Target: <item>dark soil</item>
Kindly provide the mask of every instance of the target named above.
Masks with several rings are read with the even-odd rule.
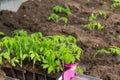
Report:
[[[40,31],[41,32],[46,36],[47,35],[72,35],[77,38],[77,42],[80,47],[84,50],[84,52],[81,57],[80,66],[82,66],[85,72],[83,73],[90,75],[101,78],[101,79],[106,80],[120,80],[120,57],[116,56],[108,56],[100,55],[96,58],[93,58],[93,53],[97,50],[102,48],[106,48],[110,46],[116,46],[120,47],[120,39],[117,39],[116,37],[119,33],[120,35],[120,8],[117,8],[113,10],[112,11],[109,7],[112,2],[112,0],[90,0],[88,3],[87,0],[41,0],[36,0],[34,1],[28,1],[22,4],[18,11],[15,13],[16,12],[6,11],[1,11],[0,14],[0,31],[4,32],[7,35],[11,35],[11,33],[13,30],[20,29],[24,29],[31,33]],[[69,18],[69,22],[66,24],[64,24],[60,22],[56,24],[57,23],[47,21],[47,18],[50,13],[52,13],[51,9],[54,5],[58,5],[58,4],[66,6],[67,4],[72,10],[73,14],[68,17]],[[88,23],[88,16],[94,11],[103,11],[107,12],[107,19],[98,18],[97,21],[101,22],[104,26],[104,28],[103,30],[99,32],[95,31],[96,32],[90,32],[90,31],[83,28],[82,26]],[[1,39],[3,37],[1,36],[0,36]]]

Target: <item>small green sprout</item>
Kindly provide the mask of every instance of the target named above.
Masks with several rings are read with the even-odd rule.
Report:
[[[107,16],[106,12],[102,11],[97,11],[99,12],[92,12],[92,13],[88,18],[90,21],[95,20],[96,20],[98,16],[102,16],[105,20],[107,17]]]
[[[59,13],[63,12],[63,7],[62,7],[58,5],[56,7],[55,5],[52,9],[55,13]]]
[[[53,20],[54,22],[58,22],[60,17],[60,16],[54,13],[50,14],[50,16],[48,18],[48,20]]]
[[[1,55],[0,53],[0,65],[4,64],[3,63],[2,53]]]
[[[76,68],[76,72],[80,74],[83,74],[84,70],[80,67],[77,66]]]
[[[120,47],[114,46],[112,46],[106,49],[101,49],[96,51],[93,57],[96,57],[99,53],[103,53],[107,55],[111,55],[116,54],[119,56],[120,56]]]
[[[54,13],[50,14],[50,16],[48,16],[48,20],[51,21],[52,20],[57,23],[58,22],[61,20],[65,23],[68,23],[68,18],[66,17],[61,17],[57,14],[59,13],[63,13],[67,15],[73,14],[72,13],[69,7],[64,8],[64,7],[57,5],[56,7],[55,5],[52,9]]]
[[[90,21],[95,20],[97,17],[98,16],[94,13],[92,13],[88,18]]]
[[[98,14],[98,16],[102,16],[105,20],[107,17],[107,16],[106,12],[103,11],[99,11]]]
[[[56,13],[62,13],[62,12],[67,15],[68,15],[72,14],[71,10],[68,6],[65,8],[61,6],[57,5],[58,6],[55,6],[51,9]]]
[[[111,54],[109,53],[111,52],[105,49],[101,49],[99,50],[98,50],[95,52],[93,57],[95,58],[99,53],[103,53],[107,55]]]
[[[96,20],[98,16],[102,16],[105,20],[107,15],[106,12],[100,11],[96,12],[92,12],[92,13],[88,18],[89,21],[92,21],[84,26],[84,27],[92,31],[94,31],[96,28],[99,32],[100,31],[104,28],[101,23],[94,21]]]
[[[91,31],[94,31],[96,28],[99,32],[100,31],[104,28],[99,22],[91,22],[87,24],[85,26],[83,26]]]
[[[114,0],[113,4],[110,5],[110,8],[113,9],[119,7],[120,7],[120,0]]]
[[[64,23],[68,23],[68,18],[65,17],[61,17],[61,19]]]
[[[68,6],[65,8],[63,8],[63,12],[67,15],[68,15],[72,14],[71,10]]]
[[[108,49],[111,53],[116,54],[120,56],[120,47],[114,46],[112,46],[109,48]]]
[[[64,17],[60,17],[60,16],[54,13],[52,14],[48,17],[48,20],[52,20],[57,23],[61,20],[65,23],[69,22],[68,21],[68,18]]]
[[[2,32],[0,32],[0,35],[6,35]]]

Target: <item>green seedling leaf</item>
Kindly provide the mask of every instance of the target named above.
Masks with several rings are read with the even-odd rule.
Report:
[[[6,35],[2,32],[0,32],[0,35]]]
[[[91,21],[96,20],[98,16],[100,16],[104,18],[105,20],[107,17],[107,16],[106,12],[102,11],[97,11],[99,12],[92,12],[92,14],[88,17],[89,21]]]
[[[68,19],[65,17],[61,17],[61,18],[64,23],[68,23]]]
[[[13,34],[17,36],[27,36],[27,32],[23,30],[16,30],[12,32],[14,33]]]
[[[97,14],[101,16],[105,19],[107,18],[107,16],[106,12],[101,11],[100,10]]]
[[[95,20],[97,17],[98,16],[94,13],[92,13],[88,18],[90,21]]]
[[[120,55],[120,48],[115,46],[110,46],[112,47],[108,48],[109,52],[110,50],[112,54],[115,54]]]
[[[119,4],[120,0],[115,0],[113,1],[117,3],[118,2]]]
[[[48,69],[48,74],[49,74],[54,70],[53,66],[50,66]]]
[[[114,8],[120,7],[120,0],[114,0],[113,4],[110,5],[111,10],[112,9],[116,9]]]
[[[67,54],[64,55],[64,59],[67,64],[74,63],[75,59],[72,54],[67,53]]]
[[[50,65],[46,64],[41,65],[43,66],[43,69],[45,69],[49,67],[49,66]]]
[[[4,64],[3,63],[2,58],[2,54],[0,54],[0,65]]]
[[[76,39],[72,36],[68,36],[67,39],[68,42],[75,43],[76,45]]]
[[[63,11],[63,7],[62,7],[58,5],[56,6],[55,6],[51,9],[56,13],[61,13]]]
[[[22,60],[24,60],[28,55],[27,54],[23,54]]]
[[[94,58],[100,53],[104,53],[108,55],[110,54],[110,51],[105,49],[99,49],[101,50],[97,50],[94,54]]]
[[[101,31],[104,27],[99,23],[96,24],[98,31]]]
[[[60,60],[56,60],[55,63],[58,65],[60,65]]]
[[[15,56],[11,61],[11,65],[14,66],[16,66],[16,63],[19,63],[19,61]]]
[[[95,54],[94,55],[95,58],[96,56],[97,55],[100,53],[103,53],[107,55],[109,55],[116,54],[120,56],[120,47],[114,46],[112,46],[107,49],[103,49],[97,50]]]
[[[4,54],[3,52],[3,57],[8,60],[10,60],[10,53],[9,52],[5,52]]]
[[[63,12],[67,15],[68,15],[72,14],[71,10],[68,6],[62,10],[64,11]]]
[[[77,73],[82,74],[83,74],[84,70],[80,67],[77,67],[76,70]]]
[[[61,20],[65,23],[69,22],[67,21],[69,20],[65,17],[61,17],[56,13],[62,13],[63,11],[63,13],[68,15],[72,14],[72,13],[69,7],[64,8],[58,5],[55,6],[51,9],[55,12],[51,14],[50,14],[47,19],[50,21],[53,20],[55,22],[59,22]]]
[[[100,31],[104,28],[99,22],[91,22],[87,24],[88,25],[83,26],[91,31],[95,30],[96,28],[99,32]]]
[[[11,65],[15,67],[16,65],[14,61],[11,61]]]
[[[48,20],[52,20],[56,22],[58,22],[59,18],[60,18],[59,15],[58,15],[54,13],[52,13],[48,18]]]
[[[32,61],[33,59],[35,56],[35,55],[34,53],[30,55],[31,59]]]

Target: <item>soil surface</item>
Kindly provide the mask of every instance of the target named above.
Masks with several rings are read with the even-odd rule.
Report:
[[[40,31],[41,32],[46,36],[47,35],[71,35],[77,38],[77,42],[78,44],[84,51],[81,57],[81,61],[79,63],[82,68],[83,66],[84,72],[85,74],[93,76],[100,78],[104,80],[120,80],[120,57],[115,55],[112,56],[98,55],[97,58],[93,58],[93,53],[95,53],[95,51],[102,48],[106,48],[112,46],[116,46],[120,47],[120,39],[117,39],[116,36],[120,34],[120,8],[117,8],[112,10],[108,7],[112,4],[112,0],[88,0],[90,1],[84,0],[36,0],[34,1],[28,1],[22,4],[18,11],[17,12],[5,11],[0,11],[0,31],[4,32],[7,35],[11,35],[11,33],[13,30],[20,29],[24,29],[31,33]],[[58,5],[69,6],[71,9],[73,14],[69,16],[67,16],[69,20],[70,21],[66,24],[64,24],[61,22],[55,23],[51,21],[47,21],[47,18],[52,12],[51,8],[56,5]],[[90,31],[83,28],[83,25],[89,23],[88,16],[95,11],[105,11],[107,14],[107,19],[104,19],[100,17],[97,18],[97,22],[98,20],[104,27],[105,28],[101,31]],[[4,36],[0,36],[1,39]],[[0,76],[0,80],[2,79]],[[1,76],[1,72],[0,74]]]

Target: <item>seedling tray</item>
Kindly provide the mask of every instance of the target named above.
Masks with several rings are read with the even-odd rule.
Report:
[[[5,73],[5,76],[6,80],[23,80],[23,74],[24,72],[25,80],[32,80],[33,76],[34,73],[35,77],[35,80],[58,80],[58,77],[56,78],[45,74],[35,73],[32,72],[27,70],[23,71],[17,69],[13,69],[14,73],[15,71],[16,78],[13,78],[12,71],[11,67],[2,67],[2,69]],[[71,79],[74,80],[103,80],[92,76],[86,75],[75,74],[77,75],[73,78]]]
[[[51,76],[49,76],[45,74],[35,73],[27,70],[21,71],[23,70],[15,69],[16,68],[11,69],[11,67],[2,67],[3,72],[4,70],[6,80],[24,80],[25,77],[25,80],[33,80],[33,73],[35,76],[35,80],[57,80],[59,79]],[[12,74],[12,69],[15,74],[15,79]]]
[[[13,78],[5,75],[5,80],[21,80],[19,79]]]
[[[13,69],[15,74],[16,74],[16,78],[21,79],[19,80],[24,80],[26,72],[26,70],[20,70],[15,68]]]
[[[10,67],[1,67],[1,68],[4,72],[6,76],[14,77],[12,71],[13,69]]]
[[[41,74],[37,73],[35,73],[36,80],[47,80],[47,79],[46,75]]]

